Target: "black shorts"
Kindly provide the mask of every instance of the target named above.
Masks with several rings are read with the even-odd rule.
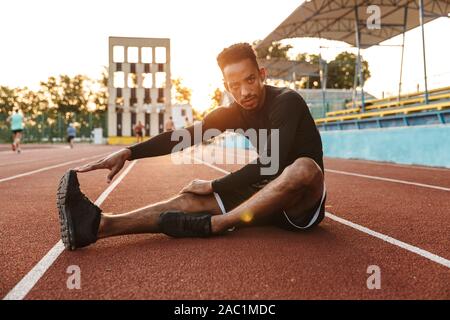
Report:
[[[23,129],[15,129],[17,130],[12,130],[13,135],[14,134],[23,132]]]
[[[325,215],[326,191],[325,184],[323,193],[321,198],[315,205],[311,212],[300,219],[298,221],[288,217],[288,216],[284,209],[271,216],[270,220],[263,223],[270,224],[291,231],[299,231],[309,229],[319,224],[323,219]],[[227,213],[248,199],[270,182],[272,180],[264,180],[258,183],[249,186],[245,186],[235,190],[218,193],[214,192],[215,197],[223,214]]]
[[[67,138],[67,142],[69,143],[76,137],[72,136],[68,136]]]
[[[143,133],[141,132],[136,132],[136,136],[139,137],[143,137]]]

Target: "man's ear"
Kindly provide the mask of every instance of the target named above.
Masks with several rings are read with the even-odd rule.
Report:
[[[262,82],[264,82],[266,80],[267,76],[267,69],[265,67],[261,67],[259,71]]]

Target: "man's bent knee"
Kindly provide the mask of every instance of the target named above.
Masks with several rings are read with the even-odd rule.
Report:
[[[190,212],[209,211],[213,214],[217,214],[221,211],[213,195],[199,195],[191,193],[182,193],[177,196],[177,199],[179,210],[186,212]]]
[[[189,211],[189,209],[199,206],[198,205],[199,200],[197,195],[190,193],[182,193],[177,196],[177,201],[179,205],[179,209],[182,211]]]
[[[286,167],[282,174],[283,180],[283,184],[287,190],[297,190],[300,188],[309,187],[313,187],[317,186],[323,182],[323,174],[321,169],[318,165],[313,159],[305,157],[296,159],[290,166]]]

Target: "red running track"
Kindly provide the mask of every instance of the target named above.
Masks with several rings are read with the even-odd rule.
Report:
[[[87,248],[73,252],[64,251],[25,296],[25,299],[312,299],[450,299],[450,271],[448,267],[327,217],[316,230],[300,233],[291,233],[271,227],[257,227],[238,230],[227,235],[206,239],[174,239],[158,234],[126,236],[102,240]],[[326,159],[325,163],[328,194],[327,211],[337,216],[439,256],[444,262],[449,260],[450,205],[447,200],[449,191],[404,183],[407,182],[449,188],[450,170],[402,166],[351,160]],[[2,202],[0,217],[0,293],[4,298],[59,240],[59,228],[55,203],[55,190],[59,179],[63,172],[76,164],[69,164],[0,183],[0,198]],[[224,174],[203,164],[174,165],[168,156],[139,160],[102,204],[103,211],[122,213],[172,196],[193,178],[213,179]],[[0,177],[8,177],[69,161],[99,155],[117,149],[113,147],[84,146],[71,153],[44,149],[23,160],[37,160],[10,166],[0,167]],[[106,170],[79,175],[83,191],[94,201],[106,188]],[[381,290],[368,290],[366,283],[368,276],[367,267],[375,264],[381,269]],[[72,264],[81,268],[81,289],[68,289],[66,284],[68,277],[66,270]],[[0,153],[0,158],[10,164],[18,159],[17,155]],[[240,165],[216,165],[228,171],[237,169]],[[398,180],[402,183],[348,174],[354,174]]]

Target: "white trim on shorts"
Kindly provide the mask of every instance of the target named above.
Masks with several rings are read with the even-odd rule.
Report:
[[[307,225],[303,227],[299,226],[292,222],[285,211],[284,209],[283,212],[286,218],[291,225],[296,228],[301,229],[306,229],[310,227],[311,225],[315,223],[318,218],[326,193],[326,187],[324,183],[324,186],[323,193],[320,204],[317,209],[314,215],[310,221]]]
[[[218,204],[223,215],[227,214],[227,213],[225,209],[224,205],[221,198],[219,194],[215,192],[213,192],[215,198]],[[233,228],[228,229],[229,233],[230,232],[236,229],[234,228],[236,227],[231,227]]]
[[[224,205],[218,193],[214,192],[213,193],[215,198],[221,210],[222,214],[226,214],[227,213],[225,209]]]

